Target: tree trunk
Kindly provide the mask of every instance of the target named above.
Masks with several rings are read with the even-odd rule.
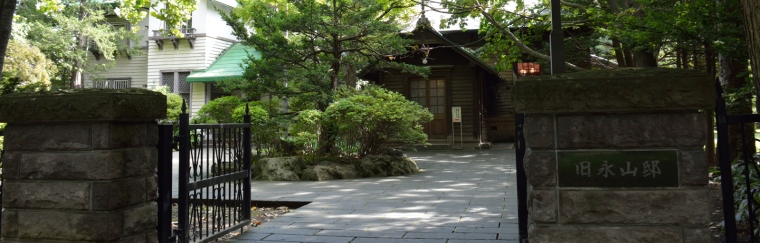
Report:
[[[745,36],[748,43],[750,61],[752,70],[753,81],[756,95],[760,96],[760,1],[754,0],[739,0],[741,6],[744,19],[744,25],[746,36]],[[757,102],[756,106],[760,112],[760,99],[756,99],[758,103]]]
[[[710,167],[715,167],[719,166],[718,161],[716,155],[715,137],[714,130],[715,126],[714,117],[714,110],[711,109],[705,112],[709,115],[706,117],[707,123],[707,138],[706,151],[708,158],[708,163]],[[714,77],[717,73],[716,68],[717,70],[715,53],[710,43],[704,43],[705,57],[705,61],[706,71]]]
[[[317,149],[317,153],[321,155],[326,155],[332,152],[335,146],[335,137],[336,131],[335,127],[330,124],[326,123],[322,123],[320,129],[320,133],[318,139]],[[329,102],[317,102],[317,109],[324,112],[329,105]]]
[[[731,57],[719,53],[720,70],[718,75],[721,85],[727,88],[726,91],[729,92],[738,90],[746,85],[747,78],[740,76],[740,74],[747,71],[747,59]],[[740,126],[729,126],[729,137],[730,157],[732,161],[740,157],[744,149],[742,143],[742,135]],[[746,97],[741,97],[728,104],[728,114],[752,114],[752,108],[751,96],[749,95]],[[754,141],[754,124],[745,124],[745,135],[749,141]],[[749,142],[746,149],[754,153],[755,149],[754,142]]]
[[[643,50],[639,51],[632,51],[633,57],[636,67],[657,67],[658,65],[657,59],[655,53],[655,52],[647,50]]]
[[[7,51],[7,47],[11,34],[13,20],[13,16],[15,12],[17,4],[17,0],[2,0],[2,5],[0,5],[0,58],[0,73],[2,73],[4,64],[4,58]]]
[[[612,44],[615,52],[615,56],[618,64],[618,67],[626,67],[626,61],[624,55],[622,46],[619,40],[618,39],[613,37],[612,40]]]
[[[694,70],[703,70],[701,69],[701,65],[699,62],[699,58],[698,53],[697,46],[698,45],[694,44],[692,46],[692,52],[694,63]]]
[[[682,67],[682,62],[681,55],[682,49],[680,48],[675,48],[675,53],[674,55],[676,59],[675,64],[677,69],[681,69]]]
[[[83,62],[78,61],[74,61],[72,65],[72,72],[70,77],[69,88],[72,89],[83,88],[82,79],[82,69],[84,65]],[[88,42],[87,37],[80,33],[77,37],[77,49],[87,51],[88,47]],[[86,0],[80,0],[78,19],[80,22],[84,20],[87,14],[84,5],[86,4]]]
[[[711,44],[709,42],[704,44],[705,56],[705,61],[706,71],[714,76],[716,73],[717,75],[716,68],[716,62],[715,53],[713,49]]]
[[[627,67],[635,67],[634,58],[631,49],[624,46],[624,55],[626,66]]]
[[[678,59],[680,60],[681,64],[682,65],[678,68],[688,69],[689,67],[688,52],[685,48],[679,47],[678,48],[679,52],[678,53]]]

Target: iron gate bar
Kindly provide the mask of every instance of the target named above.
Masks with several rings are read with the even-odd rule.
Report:
[[[158,185],[159,185],[157,202],[158,206],[158,222],[157,231],[159,243],[166,243],[171,242],[172,234],[171,230],[172,218],[171,202],[172,182],[172,150],[174,146],[172,145],[173,139],[173,125],[159,125],[158,130],[159,140],[157,145],[159,162],[157,168]]]
[[[718,138],[718,148],[719,164],[721,180],[721,189],[723,198],[722,205],[723,203],[724,222],[726,242],[733,243],[737,242],[737,237],[733,190],[733,183],[729,151],[728,136],[728,129],[726,105],[725,101],[722,96],[723,94],[723,90],[718,79],[716,79],[716,89],[717,93],[716,104],[716,118]]]
[[[516,113],[515,118],[516,150],[516,167],[517,173],[516,178],[518,202],[518,229],[520,241],[528,242],[527,221],[528,217],[527,202],[527,179],[524,167],[524,158],[526,150],[525,139],[523,129],[524,128],[525,114]]]
[[[216,129],[220,128],[224,129],[231,128],[246,128],[246,127],[250,128],[250,123],[246,124],[242,123],[222,123],[218,124],[189,124],[189,128],[192,129]]]
[[[725,115],[725,123],[729,124],[740,123],[747,123],[760,122],[760,114],[744,114],[740,115]]]
[[[186,107],[183,103],[183,112],[180,116],[180,151],[179,228],[177,232],[180,242],[209,242],[214,241],[228,233],[250,224],[251,220],[250,216],[251,146],[250,142],[251,130],[249,108],[246,107],[245,123],[209,124],[189,124],[189,116],[186,112]]]
[[[189,216],[188,207],[189,199],[187,187],[189,180],[189,166],[185,166],[183,162],[185,161],[189,161],[190,157],[189,116],[185,102],[183,101],[181,109],[181,113],[179,116],[179,157],[180,161],[179,165],[178,206],[178,225],[176,234],[180,243],[185,243],[189,242]]]
[[[1,180],[0,181],[0,229],[2,229],[2,205],[3,193],[4,179],[3,179]],[[0,164],[2,163],[2,159],[4,154],[4,149],[0,149]],[[4,136],[4,130],[0,130],[0,136]]]
[[[198,181],[188,183],[187,188],[190,191],[202,189],[206,189],[211,186],[227,182],[230,182],[245,179],[249,174],[244,171],[240,171],[235,173],[203,179]]]
[[[242,207],[243,209],[243,219],[251,219],[251,181],[252,177],[251,170],[252,157],[251,156],[251,128],[251,116],[249,112],[249,107],[247,103],[246,104],[245,113],[243,122],[250,125],[243,128],[243,145],[247,147],[243,147],[243,168],[248,174],[247,179],[248,177],[247,183],[243,183],[243,203]]]
[[[749,228],[750,242],[757,242],[755,239],[753,230],[755,229],[755,216],[753,207],[754,201],[753,189],[750,187],[751,183],[749,163],[755,163],[752,155],[748,150],[748,142],[746,138],[745,127],[743,123],[740,126],[742,137],[742,148],[743,152],[742,154],[744,161],[744,168],[745,182],[748,187],[746,191],[747,199],[747,203],[749,220]],[[753,139],[751,140],[754,144],[754,130],[753,133]]]
[[[238,229],[242,229],[245,226],[250,224],[251,220],[249,219],[247,220],[241,221],[241,222],[231,227],[225,229],[213,234],[208,236],[208,237],[201,240],[195,242],[205,243],[208,242],[216,242],[217,239],[233,231]]]

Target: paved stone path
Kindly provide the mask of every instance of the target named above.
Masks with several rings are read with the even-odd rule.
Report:
[[[408,176],[313,182],[253,182],[252,200],[273,201],[311,201],[311,203],[252,229],[230,240],[232,242],[314,242],[347,243],[384,242],[393,243],[412,242],[416,243],[495,242],[518,242],[515,158],[514,150],[460,150],[456,151],[428,151],[406,152],[424,172]]]

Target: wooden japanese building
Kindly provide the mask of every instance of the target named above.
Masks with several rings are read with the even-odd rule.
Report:
[[[480,59],[463,47],[475,48],[479,46],[477,34],[477,30],[440,32],[432,28],[429,22],[423,15],[414,31],[403,34],[408,38],[413,38],[417,47],[408,57],[394,59],[409,64],[430,67],[431,71],[428,79],[396,70],[377,70],[361,73],[360,78],[379,84],[390,90],[398,92],[427,108],[434,114],[434,121],[424,125],[430,143],[434,145],[449,145],[460,146],[460,140],[465,147],[477,146],[491,142],[513,142],[515,138],[514,129],[514,111],[511,95],[512,82],[515,77],[515,71],[497,72],[489,63],[495,62]],[[452,116],[452,107],[461,109],[461,118],[458,123]]]

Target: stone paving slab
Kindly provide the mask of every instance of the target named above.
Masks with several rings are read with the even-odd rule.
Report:
[[[230,240],[232,242],[288,242],[415,243],[493,242],[506,243],[518,242],[515,157],[513,150],[465,150],[439,151],[414,151],[406,152],[418,165],[423,172],[412,175],[384,178],[371,178],[315,182],[253,182],[252,187],[252,200],[291,201],[306,201],[311,203],[252,229]]]

